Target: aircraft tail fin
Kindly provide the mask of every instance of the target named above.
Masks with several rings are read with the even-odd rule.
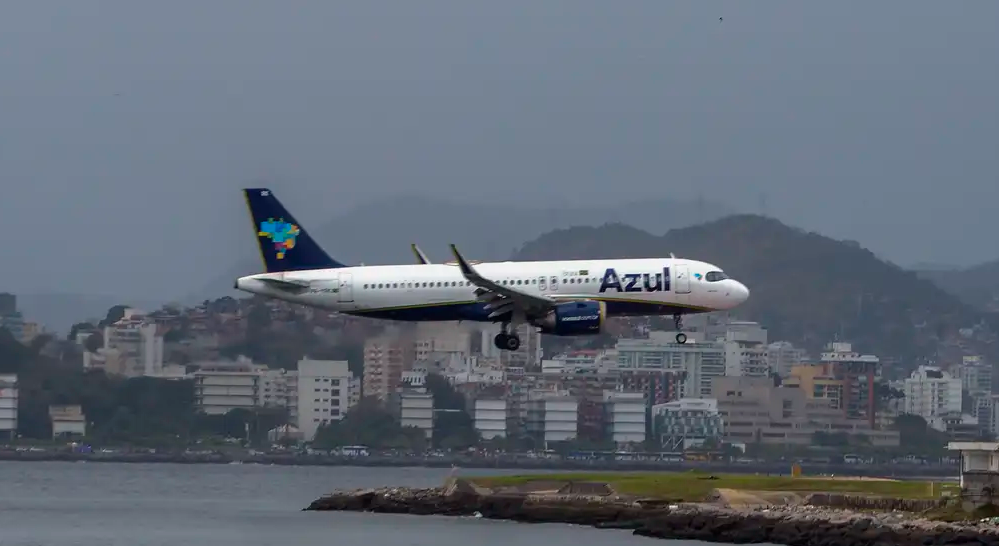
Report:
[[[320,269],[340,268],[346,266],[330,257],[311,237],[301,224],[287,211],[271,190],[264,188],[249,188],[243,190],[257,239],[258,247],[267,273]]]

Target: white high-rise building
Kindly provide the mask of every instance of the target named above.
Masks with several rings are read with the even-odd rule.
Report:
[[[537,449],[548,449],[549,442],[564,441],[576,438],[577,434],[578,406],[578,401],[574,398],[566,396],[543,394],[527,402],[526,425],[528,435],[535,439]]]
[[[340,420],[350,407],[352,374],[349,370],[348,361],[337,361],[304,359],[298,362],[298,427],[306,441],[312,441],[319,427],[334,421]]]
[[[681,388],[680,396],[686,398],[710,398],[713,378],[725,375],[727,350],[724,343],[715,342],[707,343],[697,337],[697,333],[690,333],[686,344],[676,344],[674,332],[649,332],[649,339],[620,339],[616,346],[619,369],[686,372]]]
[[[631,393],[611,391],[604,391],[603,398],[605,413],[605,422],[609,439],[617,444],[640,443],[646,441],[646,423],[647,417],[644,393]]]
[[[289,423],[298,423],[298,370],[268,369],[262,371],[262,384],[259,394],[258,405],[263,407],[284,408],[288,411]]]
[[[423,388],[414,389],[404,389],[398,395],[400,425],[404,427],[414,427],[422,431],[428,440],[432,439],[434,420],[434,396]]]
[[[805,362],[807,358],[805,351],[786,341],[779,341],[768,344],[767,348],[767,360],[769,370],[778,374],[782,377],[788,377],[792,368]]]
[[[948,373],[937,367],[920,366],[904,381],[905,389],[905,411],[910,414],[919,415],[929,422],[934,419],[946,415],[961,414],[962,408],[962,390],[961,379],[953,377]]]
[[[992,385],[993,373],[992,366],[979,356],[963,356],[959,374],[962,382],[962,388],[974,397],[981,396],[990,396],[992,393]]]
[[[474,405],[474,424],[475,428],[485,440],[506,436],[507,422],[507,401],[503,399],[484,399],[480,398],[475,400]]]
[[[259,406],[265,366],[254,365],[251,360],[242,357],[234,361],[201,362],[194,365],[199,369],[193,373],[196,404],[200,410],[209,415],[221,415],[235,409],[251,410]]]
[[[145,323],[143,312],[133,309],[127,309],[122,319],[114,324],[104,328],[104,347],[106,351],[117,352],[117,362],[114,368],[106,367],[106,371],[130,377],[159,374],[163,367],[164,340],[155,324]]]
[[[0,377],[0,437],[13,439],[16,435],[18,423],[18,378],[16,374],[2,374]]]

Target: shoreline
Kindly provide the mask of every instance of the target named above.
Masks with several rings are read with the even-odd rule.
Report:
[[[696,470],[723,473],[789,475],[791,463],[741,464],[715,463],[692,463],[598,462],[516,458],[499,459],[456,457],[339,457],[264,455],[233,456],[225,453],[205,454],[163,453],[89,453],[0,451],[0,462],[61,462],[132,463],[212,464],[238,464],[292,466],[325,466],[422,468],[448,468],[541,471],[565,471],[678,472]],[[919,467],[805,464],[803,470],[805,475],[844,475],[881,478],[950,480],[957,481],[958,469],[945,467]]]
[[[971,523],[948,523],[929,521],[907,512],[878,512],[819,506],[811,504],[738,508],[709,503],[675,503],[614,495],[560,494],[556,491],[541,493],[522,493],[486,490],[463,479],[451,479],[446,487],[420,489],[410,488],[384,488],[334,492],[311,503],[304,511],[347,511],[488,518],[530,523],[567,523],[605,529],[631,530],[633,534],[661,539],[692,540],[731,544],[770,543],[791,546],[923,546],[951,544],[999,545],[999,527],[993,524]],[[829,501],[829,495],[818,493],[814,501]]]

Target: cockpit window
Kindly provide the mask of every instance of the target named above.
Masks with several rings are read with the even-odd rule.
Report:
[[[705,280],[708,282],[715,282],[727,279],[727,275],[721,271],[710,271],[705,276]]]

